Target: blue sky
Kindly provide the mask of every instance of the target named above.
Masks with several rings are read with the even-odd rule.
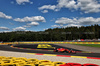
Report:
[[[62,28],[73,26],[78,26],[76,27],[85,26],[97,24],[100,24],[100,0],[0,0],[0,32],[6,31],[4,32],[13,31],[42,31],[49,28],[54,28],[58,27],[59,28],[64,27]]]

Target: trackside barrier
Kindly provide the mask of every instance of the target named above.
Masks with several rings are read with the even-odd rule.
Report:
[[[0,56],[0,60],[5,59],[7,57],[3,56]]]
[[[84,65],[77,63],[65,63],[67,64],[58,65],[61,66],[98,66],[100,65],[92,64],[82,64]]]
[[[3,62],[4,61],[0,60],[0,64],[3,64]]]
[[[48,44],[46,43],[50,44],[52,43],[53,44],[100,44],[100,42],[7,42],[3,43],[0,43],[1,44],[39,44],[37,43],[43,44],[41,43]]]
[[[11,63],[7,64],[0,64],[0,66],[20,66],[20,65],[12,63],[10,64]]]
[[[77,63],[65,63],[67,64],[58,65],[61,66],[83,66],[81,64]]]
[[[47,60],[40,60],[32,58],[26,59],[28,58],[21,57],[15,58],[17,57],[10,57],[0,56],[0,66],[98,66],[100,65],[92,64],[88,64],[90,63],[86,64],[72,63],[59,62],[61,61],[58,62],[54,62]]]
[[[36,66],[32,64],[23,64],[25,65],[21,65],[24,66]]]
[[[14,60],[18,60],[27,61],[27,58],[21,57],[19,57]]]
[[[22,60],[14,60],[13,63],[17,64],[17,63],[21,66],[25,64],[26,64],[26,62]]]
[[[83,66],[98,66],[100,65],[92,64],[83,64]]]
[[[54,66],[58,66],[62,64],[65,64],[65,62],[53,62]]]
[[[48,64],[53,63],[51,61],[47,60],[41,60],[37,63],[40,64]]]
[[[62,65],[58,65],[61,66],[67,66],[67,64],[60,64]]]
[[[15,57],[8,57],[5,59],[10,59],[15,60],[17,58]]]
[[[37,65],[38,63],[38,59],[31,58],[27,60],[27,64],[32,64]]]
[[[67,66],[83,66],[81,64],[77,63],[67,63]]]
[[[46,63],[48,64],[39,64],[39,66],[55,66],[51,63]]]
[[[7,64],[12,63],[13,63],[13,60],[11,59],[2,59],[3,64],[4,63],[9,63]]]

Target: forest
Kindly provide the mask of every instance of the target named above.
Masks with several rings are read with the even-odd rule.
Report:
[[[98,39],[99,38],[100,30],[100,26],[97,24],[89,26],[74,27],[59,28],[54,28],[52,29],[50,28],[44,31],[37,31],[39,32],[33,31],[19,31],[5,32],[0,33],[0,41],[8,42],[21,41],[63,41],[70,40],[85,39]]]

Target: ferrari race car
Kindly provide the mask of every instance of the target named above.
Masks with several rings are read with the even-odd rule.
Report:
[[[75,51],[71,49],[71,50],[63,48],[54,48],[54,52],[61,52],[72,53],[76,53],[76,51]]]

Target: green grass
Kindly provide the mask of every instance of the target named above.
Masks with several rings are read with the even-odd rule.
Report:
[[[100,44],[74,44],[77,45],[85,46],[94,47],[99,47],[100,49]]]

